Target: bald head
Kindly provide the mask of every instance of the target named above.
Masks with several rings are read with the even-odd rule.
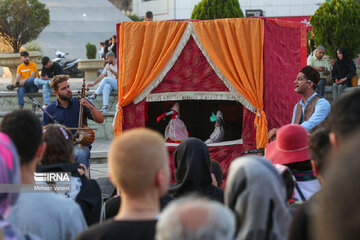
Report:
[[[205,239],[210,240],[229,240],[233,238],[235,227],[235,218],[232,212],[223,205],[217,202],[208,200],[191,197],[184,198],[174,201],[163,211],[162,216],[157,224],[156,240],[168,240],[172,239],[185,240],[201,240]]]
[[[156,177],[160,170],[165,175],[169,175],[168,158],[168,154],[165,145],[164,138],[158,133],[152,130],[141,128],[137,129],[131,130],[125,132],[121,135],[114,139],[111,145],[108,157],[109,169],[111,178],[114,185],[120,189],[123,193],[133,197],[137,197],[145,195],[149,191],[153,191],[157,186]],[[164,184],[167,185],[168,181]],[[162,180],[167,181],[167,179]]]
[[[203,206],[204,202],[197,200],[199,201],[185,203],[180,207],[182,208],[177,208],[174,212],[174,214],[178,216],[179,221],[182,223],[183,227],[189,230],[189,231],[193,231],[200,228],[203,224],[205,222],[211,217],[209,212],[208,209]]]

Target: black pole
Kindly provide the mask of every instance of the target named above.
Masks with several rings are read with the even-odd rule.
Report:
[[[41,104],[34,98],[31,96],[32,95],[28,93],[26,94],[32,102],[33,103],[32,107],[35,115],[36,107],[39,107],[43,113],[44,113],[51,119],[53,123],[58,124],[57,120],[56,122],[56,117],[47,112],[46,110],[42,108]]]

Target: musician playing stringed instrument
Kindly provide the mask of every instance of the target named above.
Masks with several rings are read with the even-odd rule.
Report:
[[[91,103],[82,96],[80,100],[72,96],[72,91],[67,81],[70,78],[66,75],[57,75],[50,81],[50,86],[57,98],[54,102],[47,106],[46,111],[51,115],[55,117],[56,122],[65,126],[68,128],[75,129],[79,128],[82,129],[86,128],[87,124],[87,119],[93,120],[97,123],[103,123],[104,119],[100,111],[95,108]],[[77,143],[74,147],[74,154],[76,162],[82,163],[89,168],[90,150],[92,145],[86,146]],[[44,126],[55,122],[46,114],[44,114],[42,121],[42,126]],[[83,131],[78,131],[79,134],[87,135],[88,129]],[[72,130],[72,133],[79,136],[76,130]],[[82,122],[78,121],[82,118]],[[82,115],[78,114],[82,112]]]

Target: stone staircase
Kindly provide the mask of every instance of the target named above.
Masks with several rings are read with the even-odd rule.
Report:
[[[325,86],[325,94],[324,98],[328,100],[331,104],[333,102],[332,95],[332,86]],[[356,88],[360,88],[360,85],[356,87],[349,87],[344,90],[344,92],[348,92],[351,91]]]
[[[109,112],[103,113],[104,119],[104,123],[100,124],[96,123],[92,121],[88,121],[89,127],[94,128],[95,136],[96,136],[91,152],[91,163],[106,163],[106,159],[109,146],[113,138],[113,129],[112,125],[116,107],[117,101],[117,95],[115,92],[111,94],[109,100]],[[18,106],[17,101],[17,92],[5,90],[5,86],[11,82],[5,83],[0,80],[0,123],[2,119],[7,113],[17,109]],[[70,79],[69,82],[73,92],[74,97],[78,96],[78,90],[80,90],[82,84],[81,79]],[[102,105],[102,95],[99,95],[96,100],[92,101],[92,102],[97,109],[101,109]],[[43,104],[42,93],[41,89],[38,93],[31,93],[31,96],[37,100],[41,104]],[[32,101],[25,95],[24,99],[25,101],[24,109],[32,109]],[[36,115],[41,119],[42,117],[42,113],[40,109],[36,108]],[[50,101],[52,102],[57,98],[52,93]],[[89,90],[88,95],[94,94],[94,90]]]

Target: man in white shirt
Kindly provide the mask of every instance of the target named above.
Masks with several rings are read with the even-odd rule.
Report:
[[[87,99],[91,100],[95,100],[98,95],[102,92],[103,94],[103,106],[101,110],[103,112],[108,112],[108,108],[109,96],[111,91],[117,91],[118,87],[117,86],[117,65],[114,53],[109,51],[106,55],[106,59],[105,59],[107,63],[104,68],[103,72],[99,75],[95,82],[91,83],[88,83],[87,86],[90,87],[94,86],[101,81],[100,85],[99,86],[95,91],[96,92]]]
[[[307,59],[307,64],[308,66],[312,66],[314,68],[319,72],[320,76],[320,80],[317,86],[316,92],[322,97],[324,97],[324,94],[326,82],[326,78],[330,73],[330,64],[328,60],[323,58],[326,50],[324,46],[323,45],[319,45],[314,52],[316,54],[310,55]]]

